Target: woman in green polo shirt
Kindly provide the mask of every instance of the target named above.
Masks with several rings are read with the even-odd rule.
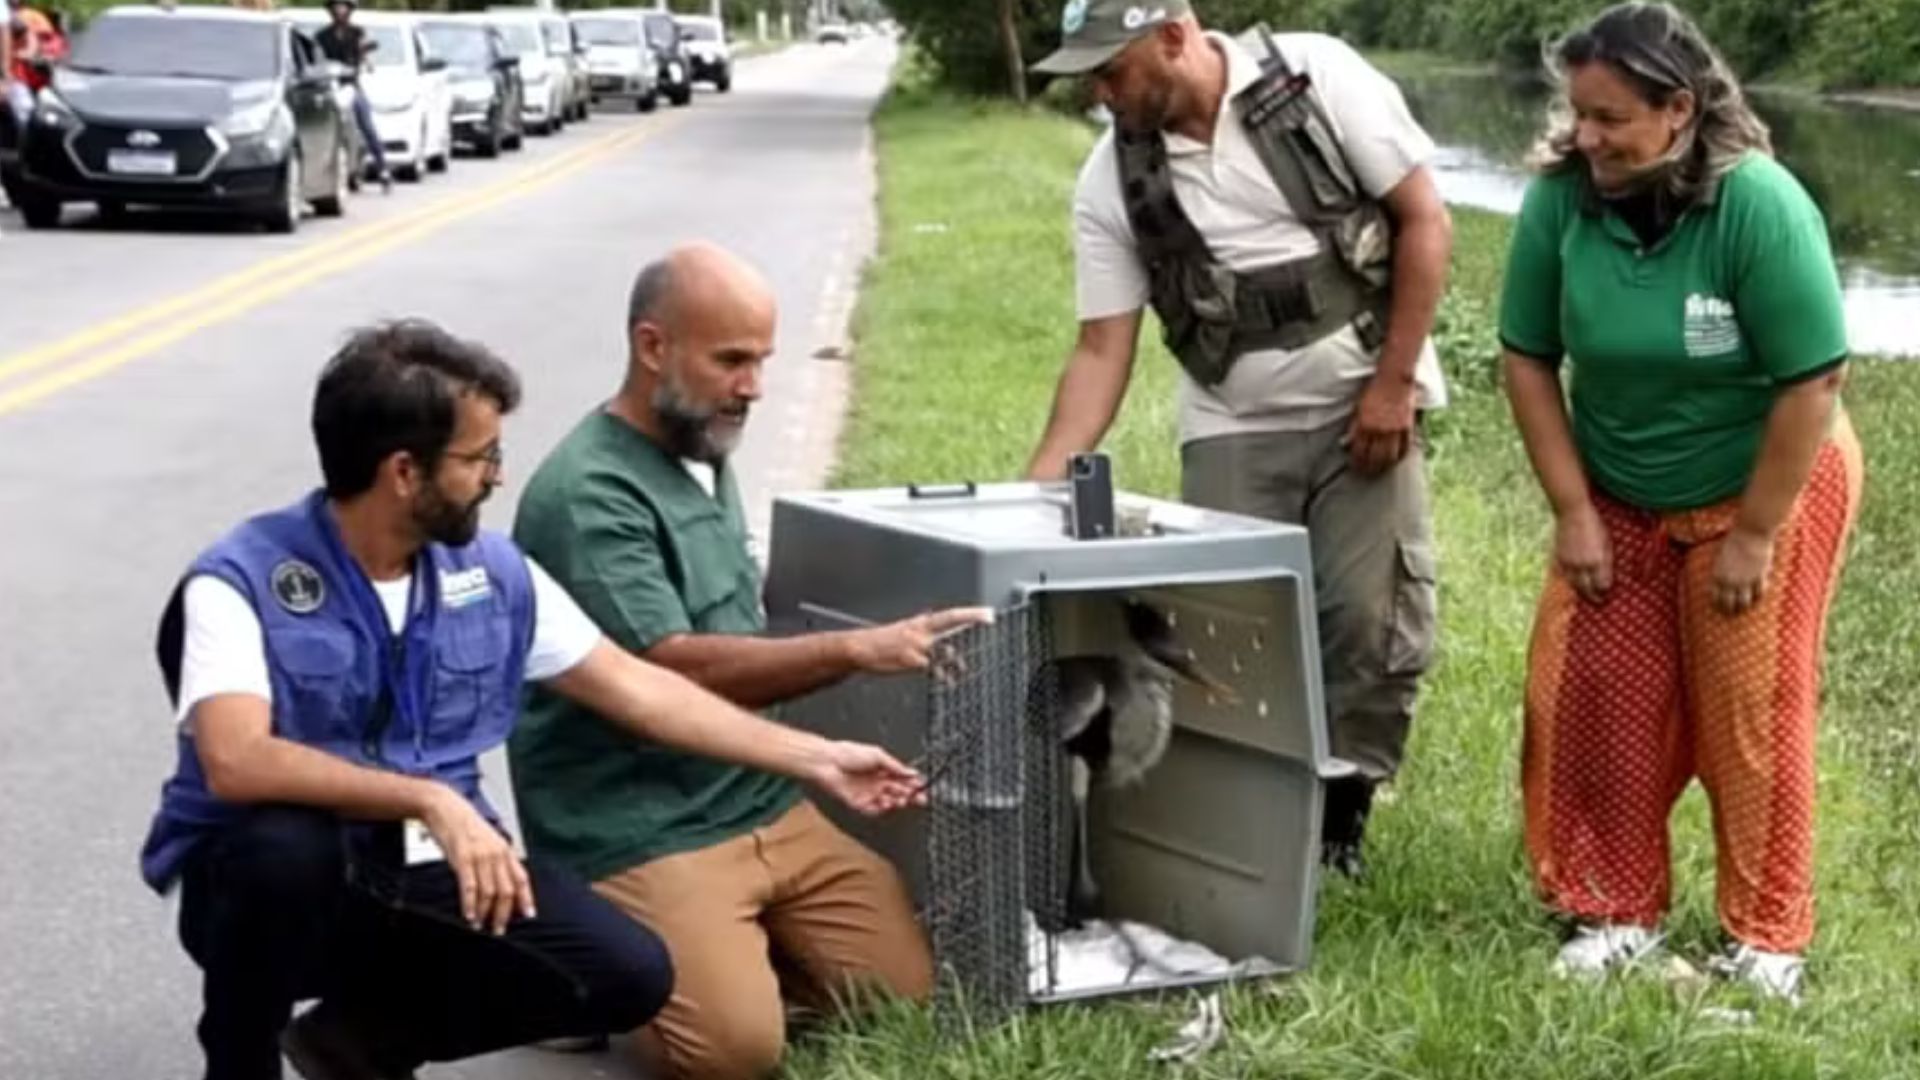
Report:
[[[1712,967],[1775,997],[1797,1000],[1813,919],[1814,738],[1823,625],[1862,485],[1859,449],[1838,400],[1847,348],[1840,293],[1822,216],[1797,181],[1771,157],[1769,137],[1718,54],[1689,20],[1665,3],[1613,6],[1556,50],[1568,106],[1545,138],[1515,231],[1500,317],[1509,398],[1530,458],[1556,516],[1552,564],[1535,624],[1525,701],[1524,787],[1527,849],[1542,896],[1577,927],[1555,962],[1560,972],[1595,976],[1655,955],[1670,888],[1667,818],[1679,794],[1698,776],[1712,801],[1717,849],[1717,909],[1730,943]]]

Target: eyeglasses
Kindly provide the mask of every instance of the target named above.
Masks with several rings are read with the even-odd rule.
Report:
[[[465,452],[447,451],[442,455],[448,458],[487,466],[489,472],[498,472],[502,467],[505,459],[502,445],[496,442],[479,451]]]

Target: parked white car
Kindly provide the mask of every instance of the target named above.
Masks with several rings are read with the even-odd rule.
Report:
[[[706,16],[686,16],[676,15],[675,18],[681,29],[684,46],[690,62],[693,80],[711,83],[718,92],[725,93],[731,88],[733,65],[732,52],[724,24],[721,20]]]
[[[451,116],[452,102],[445,59],[433,56],[420,35],[418,17],[402,13],[357,11],[352,19],[376,46],[367,56],[368,67],[358,78],[372,108],[375,126],[390,168],[398,179],[417,182],[426,171],[441,172],[447,168],[452,152]],[[288,9],[287,14],[296,24],[312,33],[328,24],[326,10]]]
[[[658,60],[648,43],[643,16],[632,10],[587,9],[570,14],[577,40],[585,46],[590,85],[595,103],[611,99],[633,101],[638,109],[648,112],[657,106],[659,94]]]
[[[543,14],[533,10],[495,11],[487,12],[484,19],[499,30],[511,53],[517,57],[523,90],[523,120],[527,131],[542,135],[554,134],[567,122],[570,72],[564,60],[549,54],[542,24]]]

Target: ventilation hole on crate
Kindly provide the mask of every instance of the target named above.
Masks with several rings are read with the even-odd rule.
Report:
[[[1206,625],[1205,629],[1207,637],[1211,639],[1218,637],[1217,625],[1210,619]]]
[[[1179,623],[1178,611],[1169,610],[1165,614],[1165,618],[1166,622],[1169,627],[1177,627]]]
[[[1260,652],[1264,650],[1264,635],[1256,630],[1251,636],[1251,646],[1254,652]]]
[[[1262,699],[1257,702],[1257,715],[1263,719],[1267,718],[1269,714],[1269,707],[1266,699]]]
[[[1230,655],[1230,671],[1235,674],[1240,674],[1243,670],[1242,662],[1237,653]]]

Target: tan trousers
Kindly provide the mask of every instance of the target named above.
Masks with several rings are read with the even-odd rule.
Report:
[[[636,1050],[668,1078],[755,1080],[777,1069],[786,1042],[784,995],[800,1005],[830,1009],[847,995],[877,991],[919,1000],[929,995],[932,976],[930,953],[901,880],[889,864],[831,824],[811,803],[804,802],[765,827],[716,845],[655,860],[595,883],[594,890],[658,933],[670,950],[676,984],[668,1004],[636,1038]]]

